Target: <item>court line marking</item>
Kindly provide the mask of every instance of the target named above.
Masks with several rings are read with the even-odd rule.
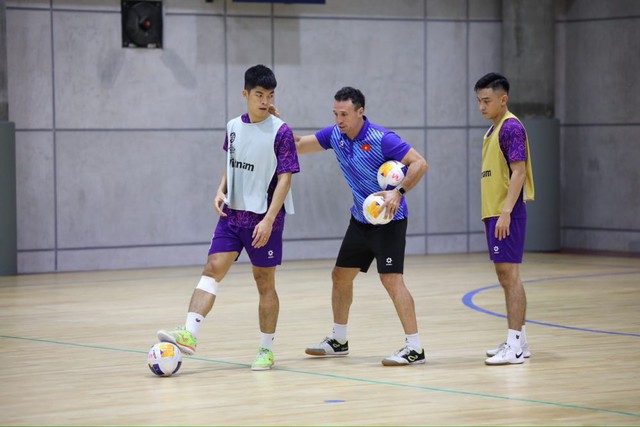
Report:
[[[407,384],[345,376],[340,375],[314,372],[283,368],[274,368],[274,370],[296,374],[307,375],[340,380],[358,382],[368,384],[390,386],[395,387],[430,391],[434,392],[502,400],[524,403],[566,408],[589,411],[606,413],[630,417],[640,418],[640,413],[636,413],[577,405],[531,399],[527,399],[473,392]],[[129,353],[146,354],[147,351],[124,349],[94,345],[81,344],[43,339],[21,337],[4,335],[0,335],[0,338],[69,346],[84,348]],[[188,359],[212,363],[246,367],[251,366],[248,364],[213,359],[188,356]]]
[[[526,323],[528,323],[551,327],[577,331],[603,334],[627,336],[640,338],[640,334],[620,332],[600,330],[563,325],[534,320],[526,319]],[[476,311],[486,314],[507,319],[506,315],[488,310],[476,305],[473,301],[474,296],[481,292],[492,289],[499,288],[501,284],[497,284],[477,289],[469,292],[463,296],[462,301],[464,305]],[[623,275],[629,275],[640,274],[640,270],[628,272],[619,272],[578,275],[552,277],[523,281],[524,284],[529,283],[537,283],[554,281],[558,280],[577,279]]]

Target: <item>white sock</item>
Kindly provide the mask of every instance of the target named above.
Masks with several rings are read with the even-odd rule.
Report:
[[[521,335],[521,331],[517,331],[512,329],[508,329],[508,330],[507,344],[517,353],[519,352],[521,347],[520,343]]]
[[[261,331],[261,341],[260,346],[266,348],[270,350],[273,350],[273,342],[275,337],[275,333],[271,334],[263,333]]]
[[[194,312],[188,312],[186,321],[185,326],[187,330],[192,334],[195,339],[198,335],[203,322],[205,318],[201,314]]]
[[[332,337],[341,343],[345,343],[347,340],[347,325],[342,325],[335,323],[334,324],[334,325],[332,333]]]
[[[522,324],[520,339],[521,348],[524,345],[528,343],[526,335],[526,326]]]
[[[407,345],[413,349],[417,351],[421,351],[422,349],[419,333],[414,333],[416,334],[406,335],[406,336],[405,340]]]

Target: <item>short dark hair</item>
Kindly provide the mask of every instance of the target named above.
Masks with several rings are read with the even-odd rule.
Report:
[[[334,99],[337,101],[344,101],[351,100],[354,106],[355,110],[357,110],[361,107],[365,108],[365,98],[363,94],[360,90],[348,86],[342,88],[335,93]]]
[[[509,82],[506,77],[500,74],[496,73],[488,73],[479,79],[475,85],[474,92],[477,92],[478,90],[485,89],[489,88],[494,90],[499,89],[503,89],[508,95],[510,86]]]
[[[273,71],[269,68],[263,65],[255,65],[246,70],[245,75],[245,80],[244,89],[248,91],[258,86],[271,90],[276,88],[277,82]]]

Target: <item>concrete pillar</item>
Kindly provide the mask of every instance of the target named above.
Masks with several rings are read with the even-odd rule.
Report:
[[[16,197],[15,125],[8,121],[7,68],[6,37],[6,9],[5,0],[0,0],[0,275],[15,275],[17,271],[17,230]]]
[[[512,91],[509,97],[509,108],[521,118],[534,117],[554,117],[554,83],[555,19],[555,6],[553,0],[502,0],[502,50],[504,75],[510,80]]]
[[[528,217],[525,249],[531,251],[556,251],[561,248],[560,233],[560,175],[559,120],[552,118],[529,118],[521,120],[527,131],[530,144],[531,157],[534,173],[534,182],[536,190],[535,201],[526,204]]]
[[[509,109],[521,119],[527,130],[530,146],[536,192],[536,201],[527,204],[528,222],[525,249],[529,251],[555,251],[560,249],[560,172],[559,149],[559,122],[554,116],[555,90],[554,84],[555,74],[555,5],[553,0],[502,0],[502,41],[503,73],[510,80]]]

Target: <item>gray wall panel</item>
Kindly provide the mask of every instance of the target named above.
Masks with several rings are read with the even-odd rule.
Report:
[[[479,112],[476,95],[473,91],[476,82],[484,75],[490,72],[501,72],[501,63],[502,59],[501,46],[499,42],[488,43],[487,40],[500,40],[501,34],[501,22],[471,22],[469,25],[469,33],[468,84],[466,88],[468,99],[469,119],[469,124],[473,126],[488,126],[488,123]]]
[[[308,134],[333,123],[333,94],[345,84],[361,88],[367,97],[367,116],[376,123],[395,130],[424,154],[431,167],[424,182],[407,195],[411,214],[407,254],[486,251],[480,212],[479,171],[482,135],[489,124],[478,114],[473,84],[485,72],[501,70],[501,0],[329,0],[323,5],[236,3],[230,0],[164,0],[164,49],[122,49],[119,0],[7,0],[8,89],[10,117],[17,127],[19,272],[35,272],[203,263],[211,234],[218,218],[210,206],[224,165],[222,130],[227,120],[247,110],[241,94],[244,70],[257,62],[273,67],[279,82],[276,101],[285,119],[297,133]],[[633,55],[640,41],[640,3],[634,0],[565,0],[557,2],[556,41],[556,116],[561,120],[562,216],[564,248],[638,251],[638,194],[631,183],[638,181],[638,172],[631,160],[640,157],[640,146],[632,136],[640,121],[639,56]],[[334,258],[348,222],[351,195],[331,152],[301,157],[302,172],[292,181],[297,214],[287,218],[285,253],[291,259]],[[620,206],[613,225],[607,206]],[[611,71],[613,78],[604,78],[603,70]]]
[[[637,164],[640,157],[640,145],[637,141],[638,127],[583,127],[564,129],[563,157],[564,163],[562,180],[563,186],[562,227],[577,227],[640,230],[640,192],[637,187],[640,180],[640,169]]]
[[[58,251],[58,271],[105,270],[135,268],[169,267],[191,265],[205,265],[209,243],[204,244],[179,246],[140,247],[99,249],[69,250]]]
[[[630,253],[640,253],[640,231],[621,231],[586,229],[569,229],[563,229],[562,235],[563,247],[569,249],[574,249],[583,250],[587,248],[594,251],[606,251]]]
[[[173,13],[218,14],[224,13],[225,7],[229,8],[233,3],[229,0],[225,0],[206,2],[203,0],[163,0],[163,5],[165,9],[165,13]],[[259,5],[259,9],[263,10],[267,8],[265,5]],[[244,8],[236,8],[235,12],[241,12]],[[257,9],[255,6],[251,9]]]
[[[423,235],[411,236],[414,218],[409,218],[408,226],[411,230],[408,230],[406,242],[405,252],[406,256],[415,255],[424,255],[426,252],[426,236]],[[372,268],[376,267],[374,263]],[[376,271],[375,269],[372,271]]]
[[[480,19],[501,20],[502,16],[502,0],[474,0],[468,1],[469,13],[469,19]]]
[[[18,250],[47,249],[53,249],[55,245],[55,224],[54,161],[53,136],[52,132],[17,131],[16,136],[16,184],[18,241]]]
[[[343,229],[339,239],[303,240],[284,241],[283,256],[283,265],[286,265],[287,260],[316,259],[336,259],[342,240],[343,235],[346,230],[347,222],[344,222]],[[331,272],[329,268],[326,272],[319,273],[325,275],[330,286]]]
[[[567,123],[621,123],[625,122],[640,123],[640,79],[637,74],[640,67],[640,57],[637,53],[640,45],[640,17],[635,19],[604,21],[576,22],[566,25],[567,56],[566,61],[566,109],[564,116]],[[611,102],[603,102],[603,97],[612,96]],[[615,74],[608,74],[610,70],[615,70]]]
[[[465,22],[428,22],[427,27],[427,115],[427,125],[432,126],[459,126],[467,124],[467,109],[470,89],[460,82],[467,81],[466,38],[467,28]]]
[[[426,8],[427,18],[432,19],[447,19],[466,20],[467,16],[467,6],[468,0],[426,0]]]
[[[107,0],[109,1],[101,0],[51,0],[54,9],[62,9],[83,10],[120,12],[120,2],[116,0]]]
[[[429,235],[427,238],[427,253],[430,254],[457,253],[462,253],[467,252],[468,242],[468,238],[467,234],[446,234],[444,235]]]
[[[468,165],[467,156],[467,135],[465,129],[455,130],[429,130],[428,139],[427,157],[430,162],[430,167],[427,191],[427,230],[429,234],[438,233],[467,232],[467,212],[468,207],[467,200],[467,169]],[[433,247],[429,246],[430,252]]]
[[[60,248],[72,248],[205,242],[209,240],[218,216],[211,205],[223,170],[224,156],[221,148],[224,136],[222,132],[60,132],[57,137],[58,244]]]
[[[635,15],[640,15],[640,3],[636,0],[583,0],[579,1],[573,0],[559,0],[556,5],[557,14],[559,19],[595,19],[625,17]]]
[[[7,57],[9,120],[14,122],[17,129],[50,129],[53,124],[53,109],[51,38],[50,12],[46,11],[34,10],[9,10],[7,12]]]
[[[421,22],[350,20],[306,20],[275,19],[275,60],[279,78],[287,82],[279,92],[281,101],[286,100],[287,121],[295,127],[320,128],[333,122],[333,96],[340,87],[353,86],[362,90],[367,100],[366,108],[368,116],[382,125],[409,126],[422,126],[424,122],[424,103],[422,97],[416,95],[424,92],[423,76],[424,56],[422,30],[425,25]]]
[[[285,238],[309,239],[320,238],[342,238],[348,224],[350,216],[350,209],[353,203],[351,192],[347,183],[339,167],[332,149],[317,153],[299,156],[301,172],[293,176],[292,183],[294,204],[296,213],[286,217]]]
[[[567,68],[567,42],[566,38],[567,34],[567,24],[559,22],[556,23],[555,40],[555,49],[556,53],[555,58],[555,101],[554,105],[555,117],[560,120],[561,123],[566,122],[565,112],[567,111],[565,89],[567,86],[567,79],[571,77],[564,72]]]
[[[501,0],[426,0],[427,8],[427,18],[432,19],[452,20],[481,19],[501,19],[502,15],[502,7]]]
[[[227,2],[229,8],[236,12],[240,13],[247,9],[251,9],[253,14],[256,9],[269,12],[269,5],[251,5],[232,3],[231,0],[218,0],[208,3],[203,0],[163,0],[163,13],[216,14],[223,14]],[[54,10],[55,9],[103,11],[120,12],[121,8],[121,2],[117,0],[52,0]],[[49,0],[45,0],[46,6],[48,6]]]
[[[43,273],[56,271],[56,252],[52,250],[50,251],[18,252],[18,270],[19,274]]]
[[[225,91],[224,66],[224,35],[223,18],[210,16],[169,16],[165,18],[164,49],[125,49],[121,48],[120,14],[85,12],[79,20],[76,12],[54,12],[54,31],[56,75],[56,126],[60,128],[204,128],[224,121],[224,95]]]
[[[251,3],[237,3],[232,0],[226,0],[218,2],[216,0],[214,3],[224,4],[226,8],[227,14],[236,15],[250,15],[267,16],[271,16],[272,12],[273,5],[269,4]],[[181,0],[171,0],[177,2],[181,2]],[[195,2],[200,1],[198,0],[194,0]]]
[[[272,43],[271,18],[265,18],[229,17],[227,21],[227,85],[226,89],[228,100],[227,114],[229,120],[245,112],[247,104],[242,94],[244,87],[244,72],[250,67],[259,63],[272,67],[272,58],[271,49]],[[275,91],[276,95],[275,102],[280,106],[280,99],[279,95],[282,90],[289,82],[281,77],[278,68],[273,68],[278,82],[278,86]],[[225,122],[211,124],[216,127],[225,127]],[[287,109],[283,107],[283,119],[288,120],[284,115]]]
[[[31,0],[27,1],[23,0],[6,0],[6,4],[7,8],[17,7],[24,8],[49,8],[50,4],[50,0]]]
[[[422,18],[424,14],[424,0],[395,0],[391,2],[387,0],[326,0],[326,4],[322,5],[314,4],[309,5],[293,4],[274,4],[274,16],[340,16],[341,18],[350,17],[361,19],[365,17],[402,18]]]
[[[483,230],[482,232],[474,233],[469,235],[469,252],[487,252],[487,245],[486,236]],[[488,254],[487,255],[487,259],[489,259]]]

